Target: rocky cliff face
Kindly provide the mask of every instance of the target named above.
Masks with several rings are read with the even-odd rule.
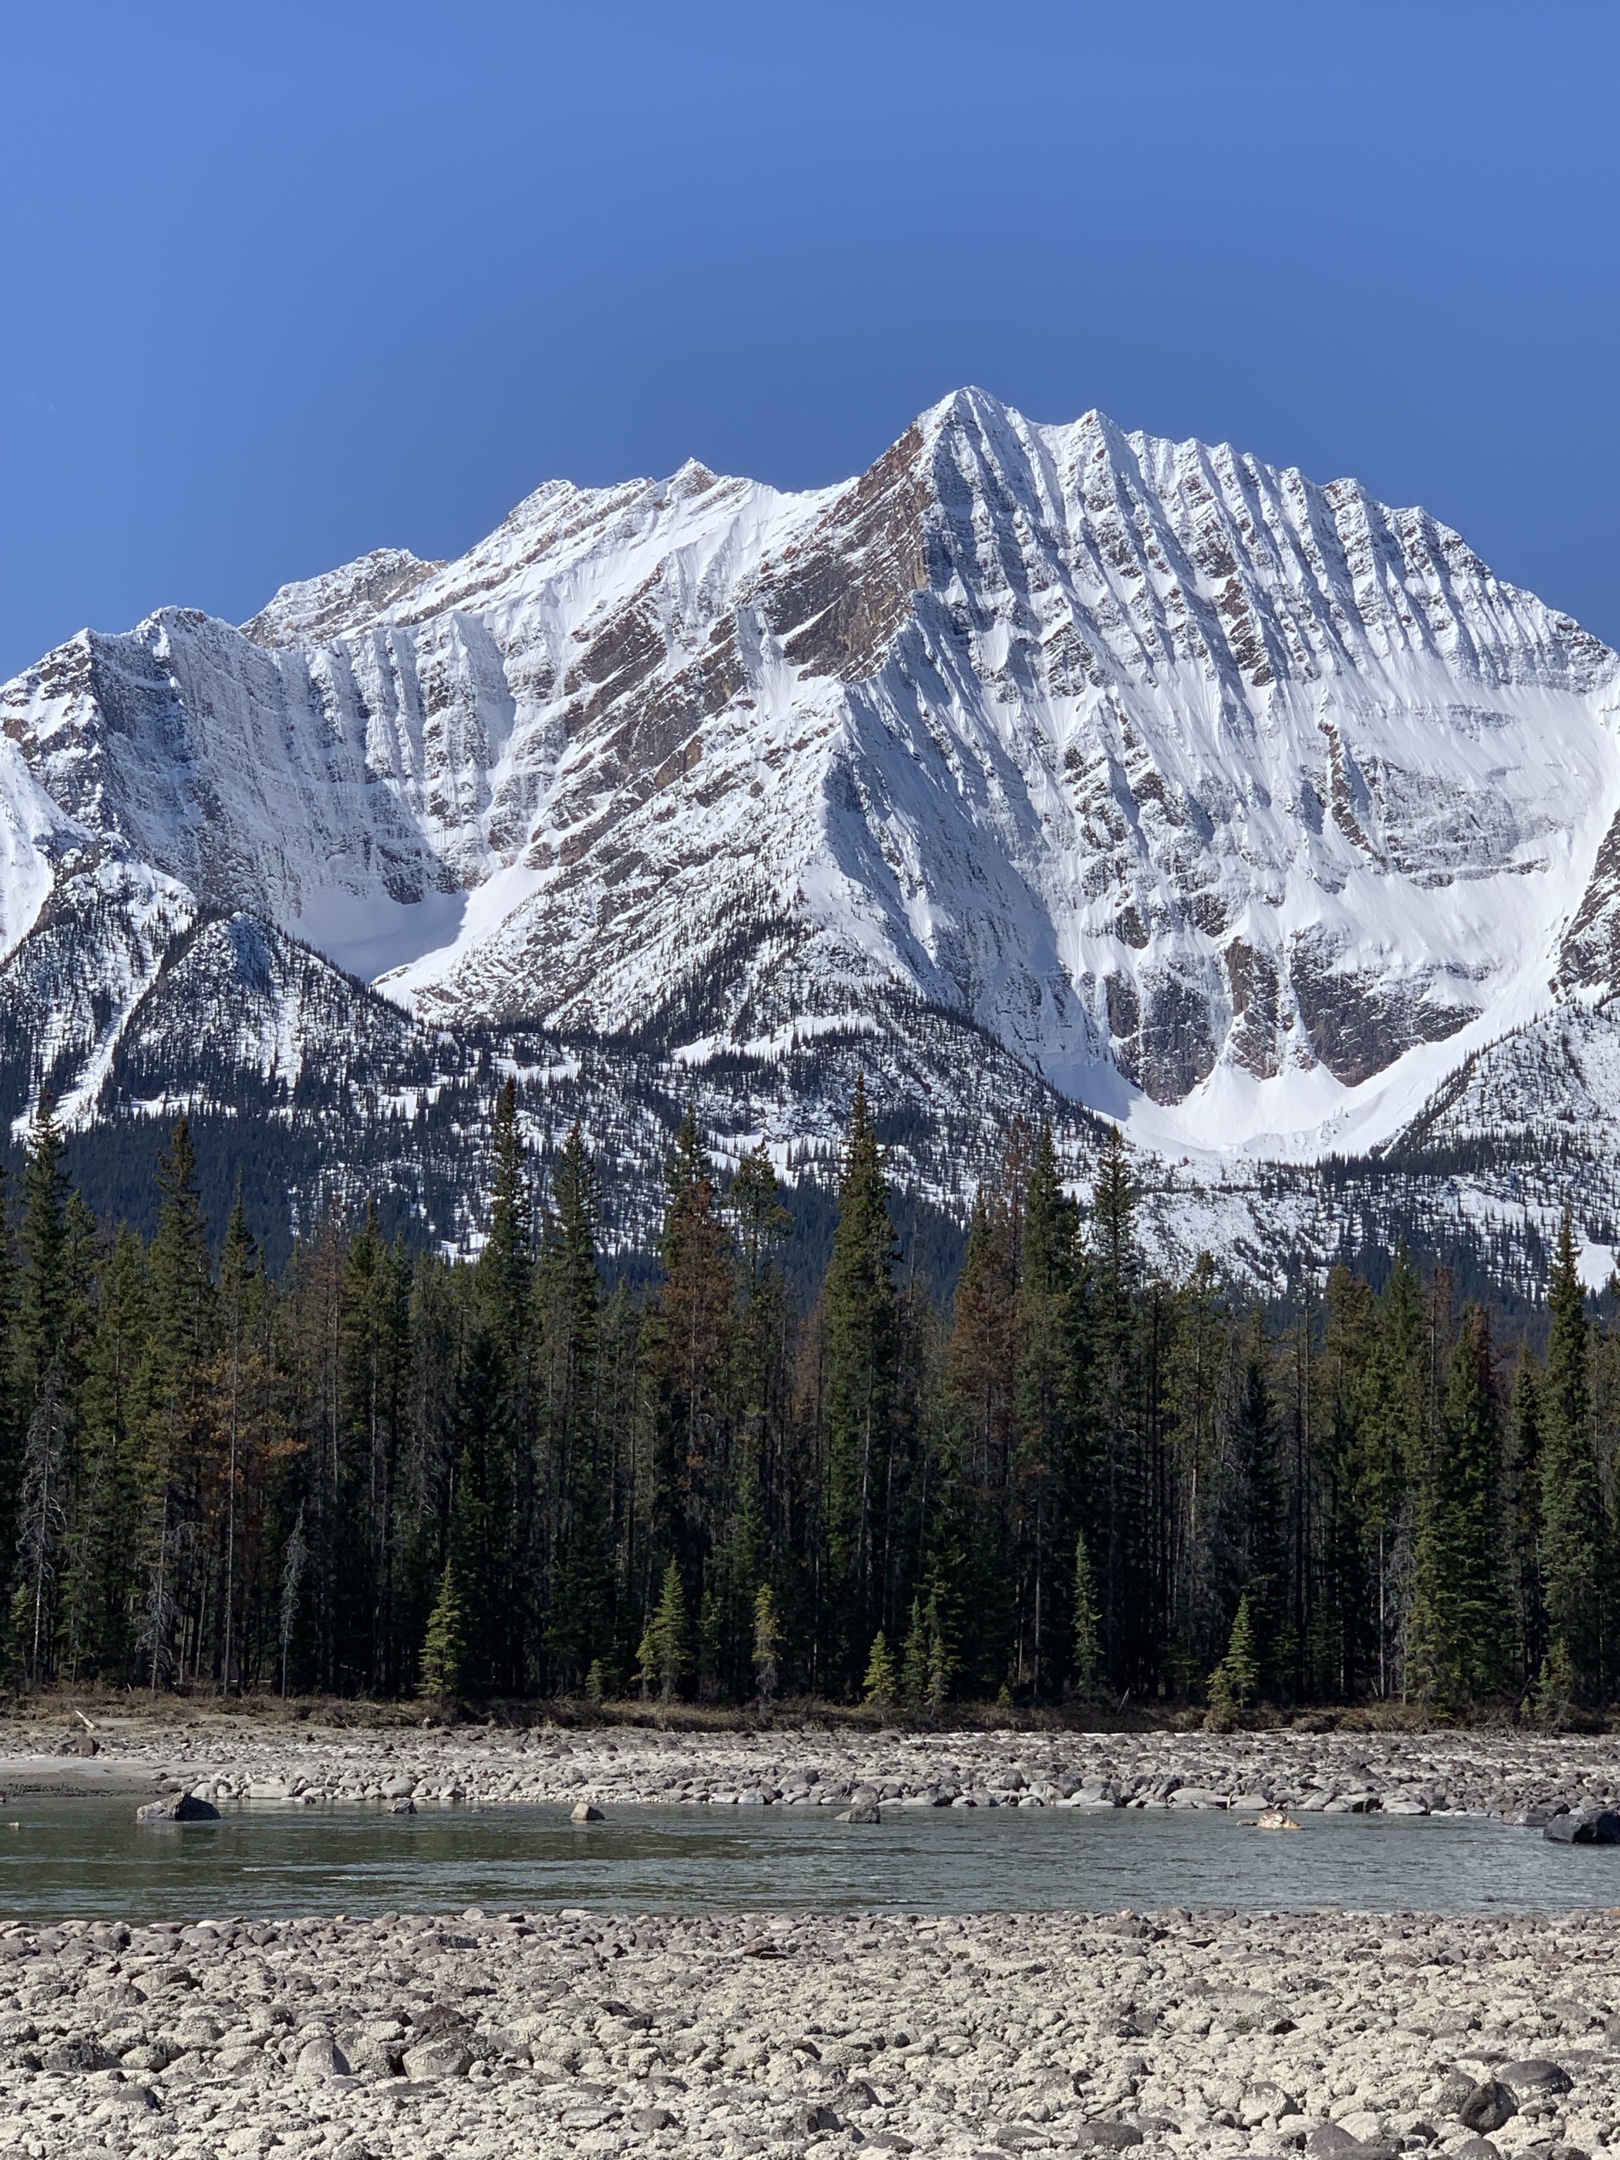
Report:
[[[1311,1154],[1391,1143],[1436,1087],[1573,994],[1600,1003],[1620,977],[1620,659],[1568,619],[1494,577],[1459,537],[1422,512],[1387,510],[1349,481],[1322,487],[1229,450],[1125,434],[1099,414],[1047,428],[971,390],[929,411],[857,481],[796,497],[689,465],[671,479],[590,491],[549,483],[464,559],[433,565],[392,549],[282,592],[244,628],[168,609],[122,637],[85,633],[1,690],[0,998],[43,1016],[32,1059],[89,1114],[135,1012],[199,922],[248,916],[373,982],[429,1031],[541,1029],[642,1043],[695,1069],[721,1058],[780,1064],[817,1036],[858,1036],[880,1007],[951,1014],[1066,1100],[1111,1112],[1159,1150]]]

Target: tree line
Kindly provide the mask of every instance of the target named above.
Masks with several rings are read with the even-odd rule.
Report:
[[[601,1249],[601,1174],[574,1130],[538,1191],[510,1083],[496,1106],[486,1238],[472,1261],[385,1241],[372,1214],[317,1225],[272,1276],[237,1203],[214,1253],[183,1118],[160,1159],[155,1234],[99,1226],[72,1185],[50,1100],[40,1102],[0,1245],[0,1545],[13,1684],[498,1698],[645,1693],[738,1704],[792,1694],[938,1714],[949,1701],[1204,1703],[1217,1721],[1254,1705],[1411,1698],[1451,1711],[1505,1703],[1553,1722],[1613,1694],[1620,1670],[1613,1473],[1620,1450],[1620,1338],[1590,1318],[1567,1220],[1550,1280],[1545,1349],[1494,1340],[1489,1313],[1401,1255],[1379,1291],[1345,1268],[1284,1320],[1225,1295],[1208,1258],[1175,1283],[1147,1264],[1124,1147],[1109,1139],[1085,1207],[1066,1189],[1049,1132],[1017,1128],[978,1201],[949,1310],[902,1268],[879,1140],[862,1087],[852,1102],[830,1258],[812,1309],[798,1310],[783,1265],[793,1221],[764,1150],[721,1179],[689,1113],[672,1146],[653,1278],[614,1281]]]

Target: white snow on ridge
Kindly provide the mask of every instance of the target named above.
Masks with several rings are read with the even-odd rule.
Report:
[[[257,911],[442,1025],[530,1020],[621,1033],[667,1013],[686,1061],[859,1025],[875,993],[893,986],[970,1016],[1058,1086],[1169,1155],[1311,1159],[1387,1141],[1469,1057],[1554,1008],[1562,945],[1620,803],[1620,660],[1566,618],[1498,579],[1437,520],[1216,447],[1125,434],[1099,413],[1049,428],[971,390],[941,401],[859,480],[801,496],[687,465],[671,478],[588,491],[551,481],[456,563],[387,550],[282,590],[244,630],[169,609],[123,638],[82,637],[0,691],[0,930],[10,951],[38,917],[64,845],[94,841],[184,888],[199,908]]]

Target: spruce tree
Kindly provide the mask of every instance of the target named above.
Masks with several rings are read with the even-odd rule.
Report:
[[[1604,1513],[1592,1424],[1589,1329],[1568,1212],[1561,1225],[1549,1296],[1550,1323],[1542,1401],[1540,1580],[1550,1646],[1565,1651],[1577,1693],[1584,1699],[1597,1691],[1602,1679],[1602,1601],[1601,1558],[1605,1543]]]

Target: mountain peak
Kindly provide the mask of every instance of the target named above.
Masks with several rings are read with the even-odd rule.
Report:
[[[390,606],[411,594],[444,566],[440,563],[422,561],[405,549],[381,548],[317,577],[284,584],[257,615],[241,626],[244,634],[260,645],[275,649],[324,645],[361,628]]]
[[[458,561],[437,565],[392,548],[284,588],[240,633],[189,610],[167,610],[122,638],[89,638],[0,691],[0,717],[32,786],[93,843],[202,910],[249,911],[373,974],[447,1027],[534,1024],[666,1040],[694,1060],[740,1051],[769,1064],[808,1031],[868,1029],[875,1003],[901,996],[956,1013],[1068,1095],[1119,1114],[1166,1148],[1310,1150],[1378,1137],[1488,1035],[1546,1009],[1549,982],[1620,980],[1620,839],[1598,854],[1620,802],[1616,656],[1531,597],[1497,581],[1444,526],[1218,445],[1126,433],[1103,411],[1040,424],[972,384],[935,403],[855,481],[794,495],[687,461],[671,476],[590,489],[548,481]],[[58,876],[53,855],[19,808],[8,826],[20,938]]]

